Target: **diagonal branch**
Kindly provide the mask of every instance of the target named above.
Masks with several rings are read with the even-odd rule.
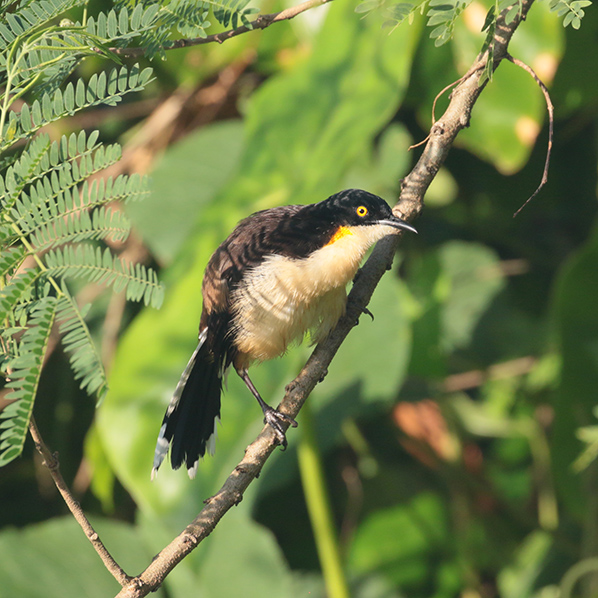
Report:
[[[193,521],[183,532],[161,551],[144,572],[122,589],[117,598],[139,598],[157,589],[171,570],[205,538],[209,535],[228,510],[242,500],[244,491],[259,473],[276,446],[273,431],[266,426],[261,434],[247,449],[244,457],[226,481],[218,493],[206,501],[206,505]],[[400,199],[393,211],[408,221],[413,221],[422,211],[425,192],[444,161],[458,132],[469,124],[472,109],[485,84],[480,84],[482,72],[487,60],[487,53],[482,53],[476,60],[452,94],[450,103],[444,115],[434,124],[422,155],[411,173],[403,180]],[[288,385],[279,410],[294,418],[317,383],[325,377],[328,366],[342,343],[367,305],[380,278],[391,267],[394,254],[400,239],[398,235],[381,240],[362,269],[361,274],[350,292],[346,314],[327,338],[317,346],[297,378]],[[514,32],[533,4],[533,0],[522,0],[519,16],[507,25],[502,14],[497,23],[494,44],[494,70],[506,55],[508,44]]]
[[[296,6],[290,7],[279,12],[261,15],[250,22],[250,26],[242,26],[215,34],[209,35],[205,37],[181,39],[166,43],[162,49],[167,50],[179,49],[216,42],[220,44],[227,40],[250,31],[265,29],[274,23],[291,19],[304,12],[312,8],[331,2],[333,0],[307,0]],[[110,48],[110,51],[117,55],[125,57],[139,57],[145,54],[144,48]]]

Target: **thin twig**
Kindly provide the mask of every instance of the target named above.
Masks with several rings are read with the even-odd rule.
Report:
[[[133,579],[125,573],[112,557],[85,515],[79,503],[73,496],[65,482],[59,468],[58,454],[50,452],[40,433],[33,415],[30,421],[29,429],[37,450],[43,459],[43,463],[47,468],[58,490],[75,519],[79,524],[106,567],[122,587]]]
[[[449,393],[458,392],[475,388],[482,386],[487,380],[497,380],[524,375],[530,372],[537,364],[537,358],[530,356],[515,359],[505,362],[489,366],[486,370],[472,370],[447,376],[442,383],[442,391]]]
[[[213,531],[216,525],[229,509],[240,502],[247,487],[259,473],[277,444],[271,427],[266,426],[258,437],[247,449],[244,457],[217,493],[207,501],[205,506],[190,525],[157,555],[147,569],[120,592],[117,598],[140,598],[157,589],[173,568]],[[297,378],[288,385],[278,410],[294,418],[317,383],[325,378],[328,367],[342,343],[367,305],[381,277],[391,266],[401,235],[395,235],[379,242],[364,266],[349,295],[346,313],[328,337],[317,346]],[[442,117],[432,128],[429,141],[416,166],[402,183],[400,200],[393,212],[411,222],[422,212],[424,194],[444,161],[458,132],[468,125],[472,108],[486,83],[480,84],[481,68],[487,62],[487,52],[478,57],[466,76],[453,92],[449,106]],[[509,41],[521,21],[527,14],[534,0],[522,0],[521,13],[507,25],[504,21],[504,14],[499,17],[496,28],[493,68],[497,67],[506,54]]]
[[[440,98],[450,89],[458,85],[470,76],[476,70],[484,69],[483,65],[479,65],[473,72],[471,69],[464,75],[455,81],[449,84],[442,89],[435,97],[432,107],[432,115],[431,120],[433,125],[437,122],[435,116],[435,112],[437,103]],[[430,133],[423,140],[415,144],[411,145],[408,149],[409,151],[425,144],[430,138]]]
[[[527,72],[532,76],[540,88],[544,96],[546,102],[549,119],[549,135],[547,147],[547,151],[542,179],[539,185],[534,192],[513,215],[515,218],[522,210],[540,191],[547,182],[553,141],[554,109],[549,92],[546,86],[531,67],[522,61],[513,57],[508,53],[504,57]]]
[[[161,49],[165,51],[189,47],[211,43],[221,43],[239,35],[255,30],[262,30],[277,22],[289,20],[310,9],[330,2],[333,0],[308,0],[296,6],[291,7],[279,12],[262,15],[250,22],[250,26],[242,26],[219,33],[206,36],[202,38],[190,38],[177,40],[165,44]],[[145,54],[145,48],[110,48],[110,51],[120,56],[127,57],[139,57]]]

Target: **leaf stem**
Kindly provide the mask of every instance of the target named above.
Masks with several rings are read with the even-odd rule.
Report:
[[[312,415],[309,403],[305,403],[301,413],[301,437],[298,448],[298,459],[303,488],[327,592],[328,598],[349,598],[349,589],[341,558],[337,532],[334,525],[330,501],[325,482],[321,456],[315,435]]]
[[[38,256],[36,251],[10,216],[6,215],[7,220],[10,222],[11,226],[28,252],[33,258],[42,272],[47,272],[48,269]],[[56,291],[59,298],[64,295],[63,291],[53,277],[49,275],[48,279],[50,283]]]

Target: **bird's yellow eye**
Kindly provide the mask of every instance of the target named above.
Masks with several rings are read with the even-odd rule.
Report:
[[[359,206],[356,210],[356,214],[360,217],[365,217],[368,213],[368,211],[366,207],[364,206]]]

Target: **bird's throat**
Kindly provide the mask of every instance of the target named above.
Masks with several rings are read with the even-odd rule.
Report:
[[[354,235],[351,229],[345,226],[339,226],[335,233],[327,244],[327,246],[333,244],[338,241],[349,235]]]

